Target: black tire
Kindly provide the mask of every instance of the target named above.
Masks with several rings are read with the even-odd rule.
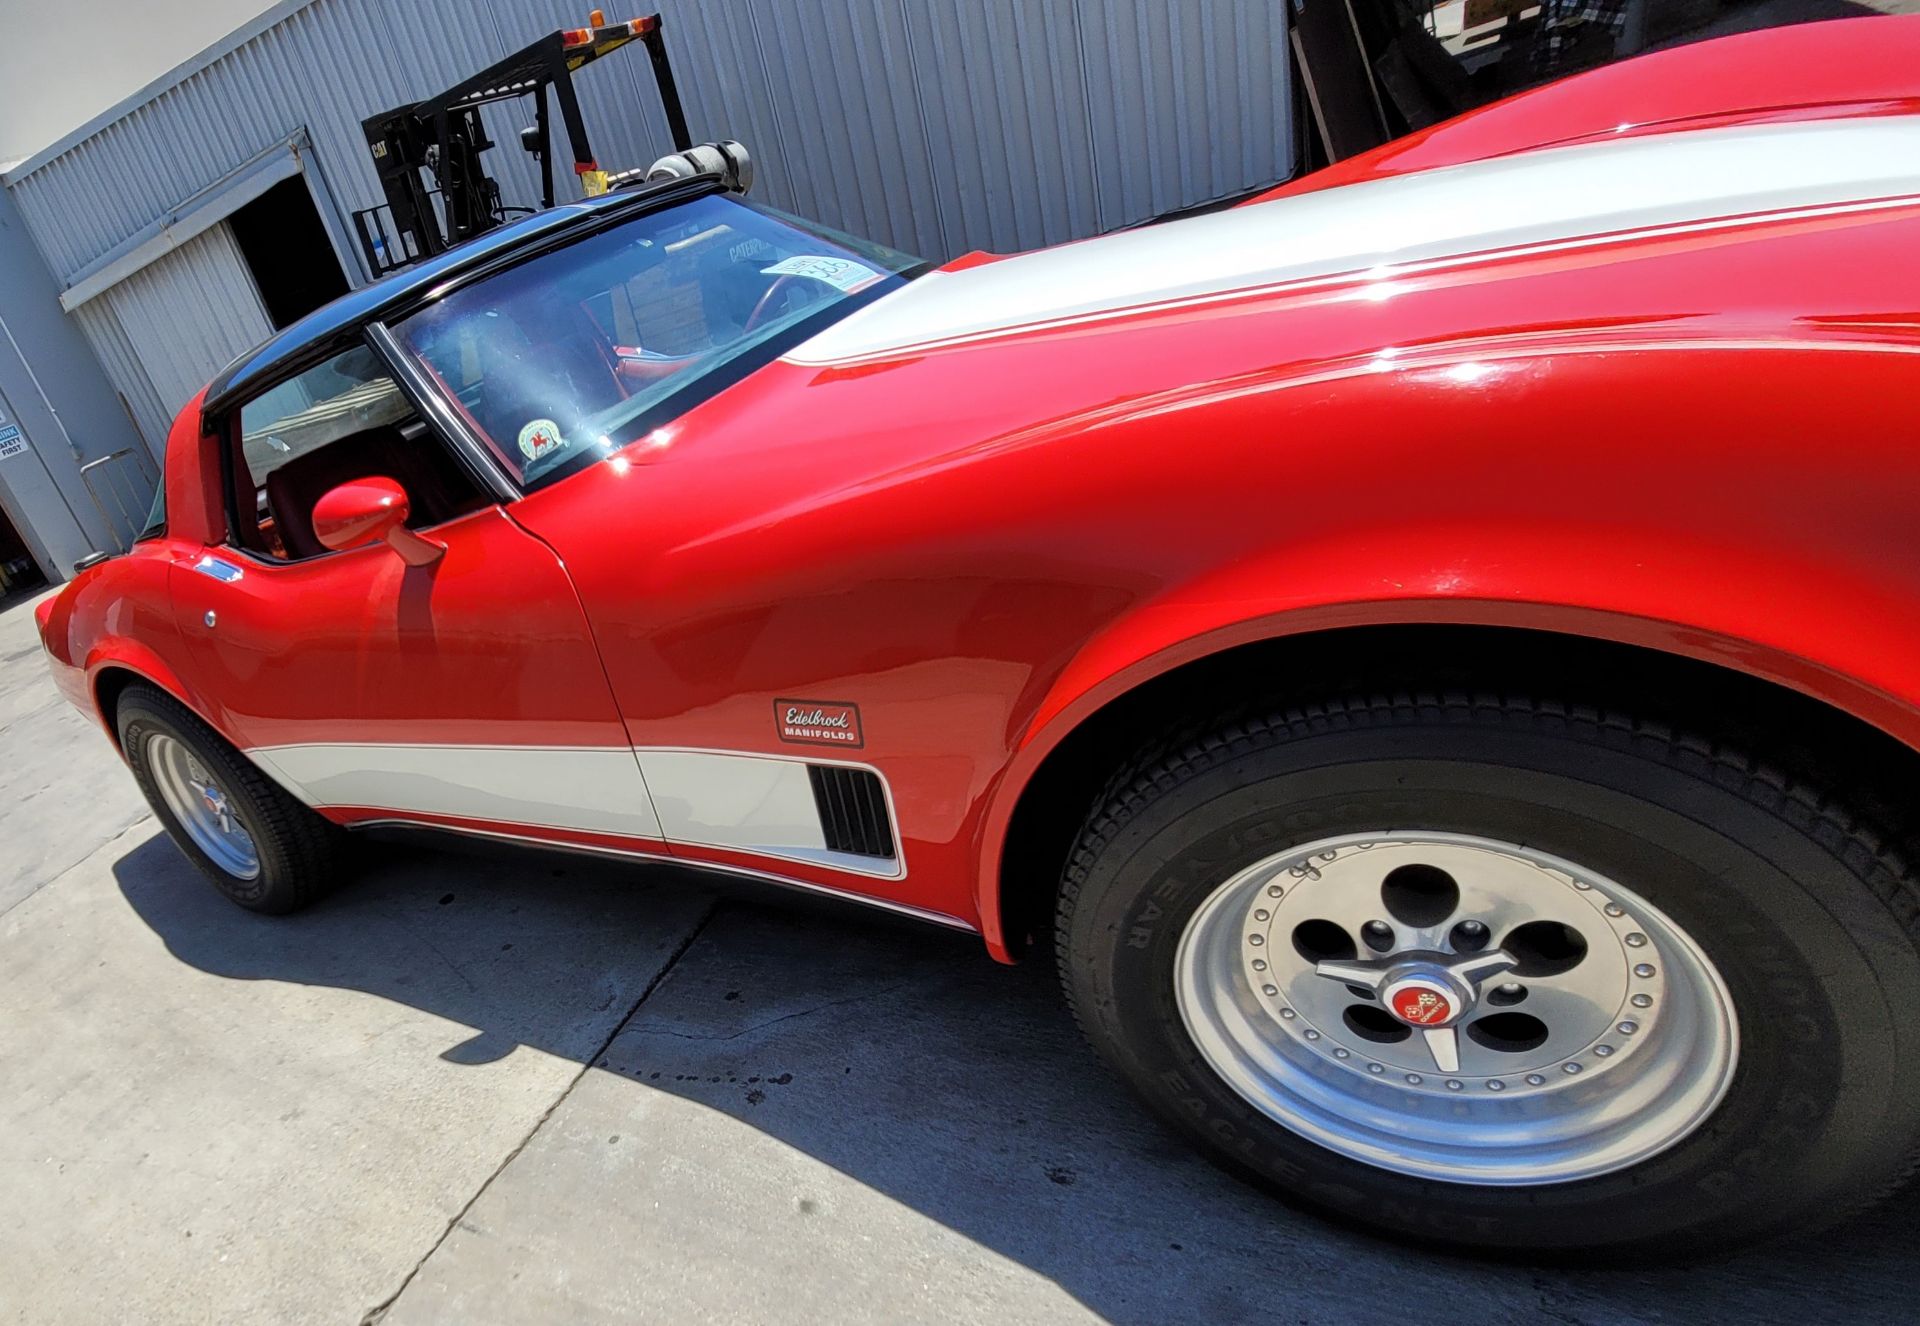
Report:
[[[1354,696],[1227,721],[1167,743],[1117,776],[1087,823],[1064,877],[1055,934],[1064,991],[1087,1038],[1147,1102],[1219,1160],[1294,1199],[1394,1237],[1503,1254],[1700,1255],[1834,1223],[1891,1191],[1920,1163],[1920,892],[1911,869],[1881,836],[1807,777],[1790,775],[1717,742],[1615,713],[1518,696]],[[1184,1026],[1174,995],[1175,949],[1198,904],[1232,873],[1298,843],[1397,826],[1482,835],[1581,862],[1636,890],[1692,935],[1722,975],[1740,1026],[1739,1058],[1729,1089],[1710,1118],[1666,1150],[1624,1170],[1567,1183],[1504,1187],[1434,1181],[1374,1167],[1313,1144],[1255,1108],[1207,1065]]]
[[[229,900],[251,911],[277,915],[293,912],[332,890],[342,878],[346,857],[344,832],[292,797],[180,702],[154,687],[134,683],[120,695],[114,718],[126,759],[147,802],[176,845]],[[160,792],[147,754],[155,734],[167,734],[185,746],[214,777],[255,845],[261,868],[256,876],[245,879],[227,871],[195,843]]]

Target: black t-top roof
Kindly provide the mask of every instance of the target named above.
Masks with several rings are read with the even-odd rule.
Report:
[[[657,211],[722,189],[718,176],[705,175],[645,184],[562,205],[500,226],[438,255],[349,292],[289,325],[261,344],[235,358],[211,382],[203,402],[203,411],[216,411],[286,368],[318,361],[332,354],[369,322],[415,308],[486,274],[633,216]]]

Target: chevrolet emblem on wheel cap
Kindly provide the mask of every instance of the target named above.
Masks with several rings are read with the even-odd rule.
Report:
[[[1407,987],[1395,993],[1390,1000],[1391,1011],[1402,1021],[1416,1025],[1433,1025],[1446,1022],[1453,1016],[1454,1010],[1450,1001],[1435,991],[1417,987]]]

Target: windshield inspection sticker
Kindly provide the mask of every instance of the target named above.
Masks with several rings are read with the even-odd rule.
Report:
[[[562,448],[564,444],[557,423],[547,419],[535,419],[526,424],[518,434],[518,449],[530,463]]]
[[[857,261],[818,255],[795,255],[760,270],[762,275],[803,277],[829,284],[844,292],[851,293],[881,277],[882,273]]]

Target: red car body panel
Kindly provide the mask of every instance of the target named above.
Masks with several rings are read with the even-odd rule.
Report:
[[[191,635],[192,668],[213,722],[244,748],[367,739],[371,728],[386,742],[624,748],[627,742],[585,619],[557,558],[495,506],[435,528],[448,553],[429,573],[408,566],[382,543],[281,566],[248,565],[243,578],[230,584],[199,575],[178,575],[171,582],[176,615],[186,624],[217,611],[219,629]]]
[[[515,504],[515,516],[560,550],[598,627],[613,684],[636,745],[673,744],[694,726],[716,747],[775,750],[770,703],[789,694],[855,697],[910,834],[912,903],[992,927],[1000,836],[1026,776],[1079,719],[1121,690],[1211,650],[1270,636],[1372,622],[1439,621],[1526,626],[1619,640],[1711,660],[1815,694],[1920,746],[1914,499],[1920,479],[1908,433],[1884,407],[1914,386],[1915,325],[1885,281],[1920,220],[1920,206],[1847,228],[1843,259],[1819,221],[1727,236],[1716,251],[1661,244],[1516,266],[1528,296],[1524,320],[1486,269],[1370,302],[1345,289],[1252,299],[1204,318],[1146,315],[1098,332],[1036,333],[844,372],[775,365],[680,421],[673,437],[629,450],[630,469],[603,468]],[[1831,310],[1784,330],[1774,304]],[[1370,371],[1381,348],[1418,345],[1387,372]],[[1779,271],[1804,273],[1804,289],[1782,291]],[[1338,417],[1339,446],[1315,421]]]
[[[184,412],[167,460],[170,536],[76,579],[42,623],[64,690],[90,705],[81,676],[126,667],[171,689],[244,749],[327,741],[819,754],[781,739],[775,702],[857,704],[863,745],[847,754],[884,775],[901,835],[903,875],[886,879],[736,850],[467,814],[412,812],[414,822],[703,861],[887,902],[981,931],[996,957],[1012,956],[998,886],[1012,810],[1048,753],[1101,706],[1168,669],[1238,644],[1356,625],[1425,622],[1515,626],[1634,645],[1709,662],[1797,690],[1920,748],[1920,468],[1909,418],[1920,366],[1920,195],[1500,247],[1387,272],[1339,272],[815,361],[790,353],[596,467],[433,532],[450,547],[441,565],[411,571],[383,546],[247,573],[246,594],[186,571],[224,527],[196,403]],[[1770,35],[1640,60],[1506,103],[1291,186],[1287,194],[1592,135],[1606,116],[1650,123],[1735,109],[1741,115],[1911,103],[1920,90],[1920,21],[1866,20],[1817,34],[1836,74]],[[343,824],[397,818],[388,806],[329,805]],[[962,261],[930,281],[1008,267]],[[195,628],[206,610],[222,615],[217,642]]]

